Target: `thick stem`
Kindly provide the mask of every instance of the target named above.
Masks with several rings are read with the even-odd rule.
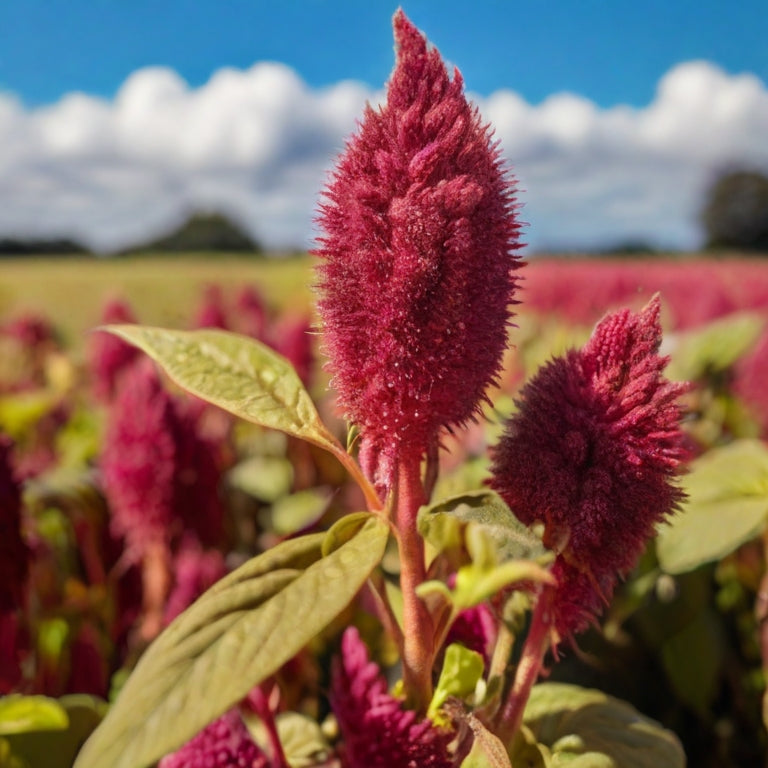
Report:
[[[498,718],[497,734],[506,745],[510,743],[522,724],[523,714],[532,688],[540,673],[545,655],[549,647],[553,620],[554,618],[551,605],[554,592],[551,587],[545,585],[534,610],[529,630],[516,672],[512,688]]]
[[[396,526],[401,568],[400,580],[403,597],[403,677],[409,705],[419,712],[425,712],[432,696],[432,666],[434,659],[434,629],[431,617],[425,604],[416,593],[416,589],[426,579],[424,544],[417,528],[417,513],[425,498],[420,473],[420,461],[418,456],[403,456],[398,464]]]

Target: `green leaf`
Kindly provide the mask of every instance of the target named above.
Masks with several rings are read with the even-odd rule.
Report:
[[[760,440],[744,439],[709,451],[692,464],[690,473],[683,478],[682,486],[689,497],[682,511],[674,516],[669,523],[660,527],[657,539],[657,553],[661,566],[667,573],[676,574],[694,569],[705,563],[718,560],[753,538],[764,529],[768,515],[768,449]]]
[[[264,456],[253,456],[238,463],[227,474],[228,484],[264,502],[272,503],[290,492],[293,481],[293,467],[290,461],[284,457]]]
[[[68,724],[66,728],[53,731],[42,729],[16,734],[8,737],[8,741],[14,754],[23,760],[25,764],[37,768],[71,768],[75,757],[85,741],[102,719],[107,709],[106,702],[90,695],[76,694],[62,697],[56,701],[66,714]]]
[[[707,373],[722,371],[729,368],[752,347],[761,334],[765,324],[764,317],[751,313],[734,313],[724,318],[713,321],[703,327],[680,334],[677,338],[666,373],[671,380],[690,381],[702,379]]]
[[[272,530],[279,535],[293,534],[306,528],[320,519],[327,509],[331,497],[328,488],[313,488],[285,496],[276,501],[268,513]]]
[[[461,764],[461,768],[513,768],[512,764],[502,741],[485,727],[475,716],[467,715],[467,722],[473,733],[473,741],[471,750]],[[530,762],[516,762],[514,766],[531,766]]]
[[[718,691],[726,649],[719,620],[714,611],[706,609],[697,614],[682,630],[674,634],[663,643],[661,653],[665,671],[675,691],[678,700],[688,705],[705,720],[709,717],[711,705]]]
[[[330,749],[319,724],[309,717],[295,712],[284,712],[277,715],[276,720],[276,726],[279,738],[286,758],[291,768],[308,768],[316,765],[326,759]]]
[[[597,691],[560,683],[543,683],[533,688],[525,710],[524,721],[538,741],[550,750],[552,768],[659,768],[685,768],[685,758],[682,748],[676,736],[654,721],[641,715],[627,703]]]
[[[79,755],[75,768],[143,768],[176,749],[246,695],[253,686],[275,672],[347,606],[382,556],[390,529],[379,517],[369,517],[356,534],[326,557],[321,557],[322,533],[286,541],[250,561],[217,583],[165,630],[144,654],[108,715]]]
[[[478,682],[482,676],[484,668],[484,663],[481,655],[457,643],[453,643],[446,648],[443,665],[440,676],[427,712],[428,716],[439,724],[446,724],[438,711],[450,696],[460,699],[465,699],[474,693]]]
[[[498,494],[489,490],[468,492],[420,509],[418,523],[421,534],[439,551],[462,544],[464,527],[471,522],[482,528],[495,543],[498,560],[525,559],[538,559],[546,556],[548,552],[537,535],[519,521]]]
[[[31,731],[59,730],[67,728],[69,721],[66,711],[56,700],[43,696],[26,696],[19,694],[12,694],[0,698],[0,735],[16,734]]]
[[[43,417],[53,409],[60,399],[57,395],[47,390],[33,390],[0,397],[0,429],[16,441],[22,441],[25,437]]]
[[[336,453],[344,450],[321,421],[314,404],[292,365],[284,358],[265,345],[253,339],[224,331],[212,329],[192,331],[181,331],[134,325],[116,325],[103,328],[141,349],[154,359],[174,382],[187,391],[244,419],[303,439]]]
[[[474,564],[460,568],[457,574],[456,587],[452,595],[453,603],[457,610],[462,610],[479,604],[496,594],[506,587],[517,582],[528,581],[555,584],[555,580],[549,572],[536,563],[522,560],[514,560],[505,562],[495,567],[479,567]]]
[[[24,764],[16,756],[12,754],[10,745],[6,739],[0,737],[0,768],[29,768]]]

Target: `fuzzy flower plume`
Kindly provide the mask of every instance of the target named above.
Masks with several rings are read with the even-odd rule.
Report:
[[[111,526],[114,534],[124,538],[132,559],[140,560],[147,546],[154,542],[167,542],[174,513],[175,479],[178,464],[177,435],[177,419],[172,398],[163,387],[151,362],[143,361],[128,371],[112,406],[100,462],[106,494],[112,514]]]
[[[237,710],[233,709],[208,726],[180,749],[160,761],[158,768],[268,768],[269,761],[252,739]]]
[[[368,454],[377,456],[377,480],[388,485],[394,465],[405,450],[417,455],[438,441],[438,432],[473,419],[486,390],[499,373],[513,301],[519,225],[514,216],[514,190],[490,131],[465,97],[460,72],[449,75],[438,51],[431,48],[401,10],[394,17],[397,62],[388,87],[386,104],[378,109],[368,107],[355,135],[350,140],[325,191],[317,219],[323,233],[318,241],[319,308],[329,362],[340,404],[351,421],[359,426]]]
[[[113,334],[99,331],[93,335],[90,347],[90,358],[93,381],[94,393],[98,399],[105,402],[110,400],[116,393],[119,379],[125,371],[141,354],[139,349]],[[111,299],[105,305],[102,312],[102,324],[114,324],[135,323],[136,319],[129,305],[122,299]]]
[[[494,454],[491,483],[523,523],[544,522],[544,543],[559,554],[553,570],[559,582],[554,598],[558,632],[562,637],[582,630],[611,595],[617,579],[633,568],[656,525],[677,508],[683,494],[673,481],[686,457],[677,398],[688,389],[686,384],[669,382],[662,375],[668,359],[658,355],[661,338],[659,298],[655,296],[639,314],[624,309],[601,320],[585,347],[549,362],[521,391],[518,413],[510,420]]]
[[[15,610],[22,606],[24,589],[28,575],[30,552],[21,535],[21,488],[12,468],[11,453],[11,441],[6,437],[0,434],[0,614]]]
[[[435,727],[429,719],[417,721],[415,712],[402,709],[402,702],[388,693],[385,679],[377,665],[369,660],[367,649],[355,628],[351,627],[345,631],[342,641],[341,657],[337,659],[332,672],[331,704],[338,721],[344,744],[342,763],[345,768],[447,768],[453,764],[448,751],[451,734]]]
[[[112,514],[111,526],[115,536],[124,537],[131,560],[139,561],[150,543],[172,544],[185,532],[193,534],[205,547],[220,543],[223,527],[223,509],[218,493],[221,472],[218,445],[200,434],[198,419],[164,388],[152,363],[148,360],[142,360],[128,369],[111,406],[106,436],[100,462],[106,494]]]

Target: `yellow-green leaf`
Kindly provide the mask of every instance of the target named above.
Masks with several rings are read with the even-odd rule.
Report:
[[[29,696],[17,694],[0,697],[0,735],[16,734],[32,731],[61,730],[67,728],[69,721],[67,714],[63,707],[54,699],[39,695]]]
[[[158,363],[172,380],[185,390],[242,418],[263,426],[276,429],[311,442],[333,452],[343,451],[339,443],[322,423],[312,400],[290,362],[265,345],[253,339],[220,330],[179,331],[138,325],[116,325],[103,328],[143,350]]]
[[[657,552],[660,564],[667,573],[676,574],[691,570],[705,563],[718,560],[758,534],[765,526],[768,515],[768,449],[760,440],[744,439],[709,451],[692,464],[690,473],[684,477],[682,485],[688,497],[683,509],[666,524],[660,527],[657,539]]]
[[[215,585],[168,627],[145,653],[101,726],[97,729],[79,756],[75,768],[144,768],[180,746],[241,699],[256,684],[275,672],[347,606],[383,555],[389,527],[377,517],[370,517],[354,536],[325,557],[321,556],[322,533],[284,542],[247,563]]]
[[[550,765],[554,768],[658,768],[685,768],[685,755],[676,736],[656,722],[641,715],[629,704],[598,691],[567,684],[543,683],[533,688],[525,710],[524,721],[540,744],[551,751]]]

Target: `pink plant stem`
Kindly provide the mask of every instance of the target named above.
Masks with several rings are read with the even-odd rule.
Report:
[[[432,695],[432,683],[431,676],[434,657],[434,630],[431,617],[425,604],[416,593],[416,588],[426,579],[424,544],[417,528],[417,513],[425,498],[420,473],[420,461],[418,456],[403,455],[399,461],[398,468],[396,525],[401,567],[400,581],[403,598],[403,678],[409,705],[419,712],[425,712]]]
[[[498,719],[497,734],[505,744],[509,744],[521,726],[524,712],[531,690],[537,679],[541,670],[544,657],[549,647],[553,617],[551,603],[554,592],[552,587],[545,586],[536,605],[510,693]]]
[[[151,642],[162,630],[165,607],[171,584],[171,573],[170,554],[167,546],[164,542],[156,541],[147,545],[142,564],[143,610],[139,633],[141,640],[145,643]]]
[[[275,768],[290,768],[281,743],[274,716],[274,708],[271,704],[267,684],[263,683],[252,690],[247,697],[247,703],[259,717],[266,731],[267,737],[272,755],[271,765]]]

